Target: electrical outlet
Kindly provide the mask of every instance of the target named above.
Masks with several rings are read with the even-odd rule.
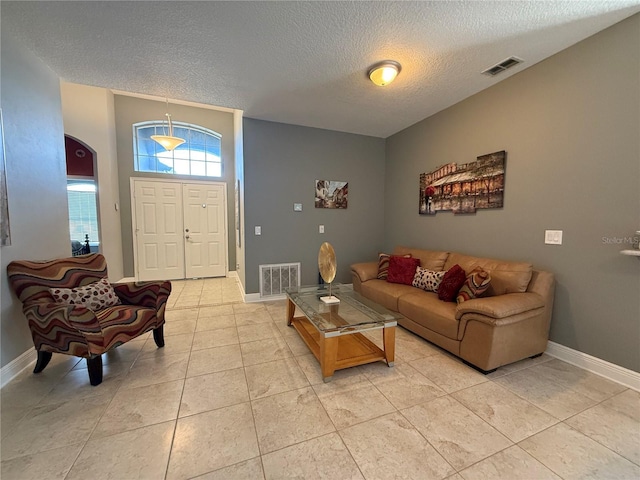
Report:
[[[324,235],[325,231],[324,225],[319,225],[319,233]]]
[[[560,245],[562,245],[563,230],[545,230],[545,244]]]

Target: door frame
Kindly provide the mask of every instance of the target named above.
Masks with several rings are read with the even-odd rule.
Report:
[[[139,278],[138,254],[137,247],[137,239],[135,230],[137,225],[135,202],[135,182],[140,181],[160,183],[178,183],[182,185],[187,184],[210,185],[222,185],[223,189],[224,209],[224,221],[223,219],[224,231],[223,237],[224,239],[225,261],[225,279],[229,274],[229,269],[228,214],[227,183],[223,181],[210,181],[161,178],[153,177],[132,176],[130,179],[130,199],[132,224],[131,228],[133,244],[134,277],[137,281]],[[183,208],[181,221],[184,229],[184,210]],[[183,273],[183,278],[186,278],[186,264]],[[185,250],[183,241],[183,256]]]

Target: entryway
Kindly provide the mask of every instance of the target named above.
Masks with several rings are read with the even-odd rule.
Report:
[[[224,277],[227,273],[228,248],[227,243],[226,194],[226,184],[215,182],[187,182],[132,178],[132,201],[135,277],[140,280],[175,279],[214,277]]]

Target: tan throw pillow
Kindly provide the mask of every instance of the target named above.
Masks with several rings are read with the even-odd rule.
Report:
[[[85,286],[74,288],[50,288],[49,290],[54,299],[58,303],[63,303],[83,306],[94,311],[101,310],[108,307],[121,304],[121,301],[106,278],[104,278],[99,281]]]
[[[463,285],[460,289],[456,298],[458,304],[468,300],[480,297],[484,293],[486,292],[490,285],[491,277],[489,273],[480,267],[476,267],[467,277]]]
[[[378,270],[377,279],[387,280],[388,276],[389,263],[391,255],[384,253],[380,253],[379,255]],[[407,258],[411,258],[412,256],[411,254],[407,254],[402,257]]]
[[[415,274],[412,284],[412,286],[422,289],[429,292],[433,292],[437,293],[440,284],[446,272],[444,271],[436,271],[420,267],[418,267]]]

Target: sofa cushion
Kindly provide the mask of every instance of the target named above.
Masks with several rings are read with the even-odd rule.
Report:
[[[490,286],[486,293],[487,296],[501,295],[507,293],[521,293],[526,291],[531,279],[533,267],[531,263],[521,262],[512,262],[486,258],[476,257],[455,253],[451,253],[447,259],[444,269],[447,270],[457,263],[466,271],[470,272],[477,267],[481,267],[491,275],[491,281]]]
[[[438,271],[447,270],[443,268],[449,254],[448,252],[424,250],[400,246],[399,246],[394,249],[393,255],[405,255],[409,254],[414,258],[418,258],[420,261],[420,266],[432,270]]]
[[[490,285],[491,277],[488,272],[480,267],[477,267],[468,274],[464,283],[460,289],[456,298],[457,303],[459,304],[465,301],[479,297],[489,289]]]
[[[58,287],[50,288],[49,290],[56,303],[61,303],[84,306],[85,308],[96,311],[122,303],[113,288],[105,277],[96,282],[74,288],[66,288]]]
[[[388,275],[389,262],[391,255],[384,253],[379,253],[378,268],[377,278],[387,280]],[[404,255],[404,257],[409,258],[412,256],[409,253],[408,255]]]
[[[409,258],[392,255],[389,261],[389,267],[387,281],[390,283],[399,283],[407,285],[411,285],[417,268],[420,264],[420,260],[416,258]]]
[[[374,279],[362,283],[361,287],[362,291],[362,295],[376,303],[377,303],[390,310],[398,312],[398,298],[405,294],[418,291],[414,287],[402,284],[389,283],[385,280]]]
[[[449,269],[445,274],[438,289],[438,298],[443,301],[448,302],[453,302],[466,279],[465,271],[460,266],[456,264]]]
[[[446,272],[442,271],[435,271],[420,267],[417,267],[412,284],[412,286],[416,287],[429,292],[437,292],[440,283]]]
[[[449,338],[453,339],[457,339],[459,323],[455,316],[456,304],[451,302],[443,302],[439,300],[437,294],[413,289],[413,291],[401,296],[398,300],[398,312],[422,326]]]

